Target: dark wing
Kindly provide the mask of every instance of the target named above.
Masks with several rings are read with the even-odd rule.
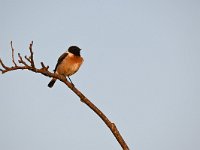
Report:
[[[57,62],[56,66],[54,70],[54,72],[56,72],[58,65],[63,61],[66,56],[67,58],[68,53],[63,53],[59,58]]]

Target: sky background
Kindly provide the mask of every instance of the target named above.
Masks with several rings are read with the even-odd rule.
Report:
[[[200,0],[194,0],[118,0],[58,0],[54,1],[40,0],[31,1],[27,0],[0,0],[0,56],[7,65],[12,65],[10,43],[11,39],[17,55],[18,51],[23,55],[29,55],[28,47],[31,41],[34,41],[33,49],[36,64],[39,68],[41,60],[53,70],[59,56],[72,45],[78,45],[82,50],[82,54],[85,60],[78,73],[71,77],[76,87],[80,90],[115,123],[131,150],[177,150],[200,149],[200,18]],[[27,71],[13,71],[0,76],[0,149],[5,150],[69,150],[120,150],[121,148],[110,131],[98,116],[91,111],[87,106],[80,102],[79,98],[61,82],[57,82],[51,90],[47,86],[50,78]]]

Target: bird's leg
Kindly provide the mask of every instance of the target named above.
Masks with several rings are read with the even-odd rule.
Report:
[[[74,85],[72,81],[68,75],[68,77],[72,85],[74,86]]]

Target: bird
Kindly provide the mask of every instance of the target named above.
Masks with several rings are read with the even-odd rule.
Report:
[[[61,55],[58,59],[57,63],[54,70],[54,73],[61,75],[62,75],[69,78],[69,79],[73,86],[74,85],[71,80],[70,77],[70,76],[74,74],[78,71],[84,60],[80,53],[81,49],[79,47],[75,46],[70,46],[66,52]],[[52,88],[55,83],[57,79],[56,78],[52,78],[48,85],[49,88]]]

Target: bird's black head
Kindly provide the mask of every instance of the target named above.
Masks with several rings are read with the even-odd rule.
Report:
[[[80,56],[80,51],[81,49],[79,47],[75,46],[70,46],[68,50],[68,52],[69,52],[77,56]]]

